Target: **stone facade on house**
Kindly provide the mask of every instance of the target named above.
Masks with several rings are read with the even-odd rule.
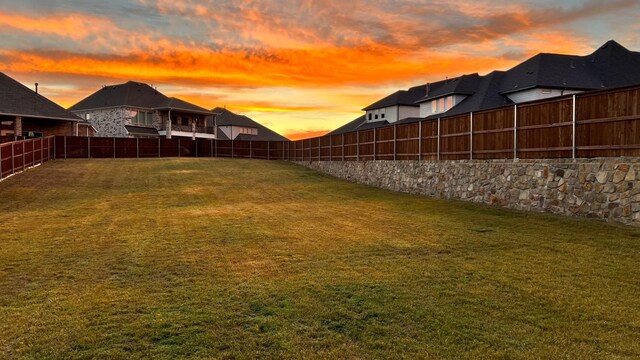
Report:
[[[330,175],[354,182],[396,191],[447,199],[462,200],[520,210],[603,219],[609,221],[640,226],[640,158],[601,158],[601,159],[509,161],[502,160],[450,161],[435,162],[421,161],[299,162],[296,163]]]
[[[96,136],[103,137],[125,137],[129,136],[126,130],[125,126],[130,125],[159,129],[164,129],[164,125],[163,121],[166,121],[167,115],[163,120],[158,111],[153,111],[153,121],[152,125],[146,125],[134,124],[130,113],[138,111],[150,111],[148,110],[124,107],[118,107],[116,108],[98,109],[92,110],[80,111],[74,112],[79,116],[91,124],[96,130]]]

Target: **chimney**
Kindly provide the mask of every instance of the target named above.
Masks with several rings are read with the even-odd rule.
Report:
[[[35,83],[35,93],[38,94],[38,88],[39,84],[37,83]]]

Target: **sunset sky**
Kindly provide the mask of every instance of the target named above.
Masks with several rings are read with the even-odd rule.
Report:
[[[152,84],[168,96],[177,96],[209,109],[219,106],[247,115],[286,136],[299,138],[327,132],[359,116],[363,107],[396,90],[467,73],[486,73],[495,69],[505,70],[539,52],[586,54],[612,38],[632,50],[640,50],[640,0],[585,1],[498,1],[305,0],[295,1],[261,0],[194,1],[186,0],[84,0],[0,0],[0,70],[30,87],[38,81],[41,93],[67,108],[103,86],[133,80]]]

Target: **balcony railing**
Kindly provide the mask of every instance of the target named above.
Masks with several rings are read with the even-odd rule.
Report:
[[[191,125],[178,125],[172,124],[172,130],[175,131],[189,132],[190,134],[193,130]],[[214,128],[212,127],[196,126],[195,128],[195,132],[197,133],[201,133],[214,134]]]

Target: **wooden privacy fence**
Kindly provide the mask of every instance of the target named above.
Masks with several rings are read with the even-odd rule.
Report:
[[[640,86],[585,93],[477,112],[382,127],[295,141],[260,141],[197,139],[157,139],[74,137],[61,136],[15,141],[0,144],[0,179],[53,158],[142,158],[165,157],[216,157],[303,161],[419,160],[508,159],[578,158],[640,156]]]
[[[170,139],[158,138],[154,139],[83,137],[55,136],[55,157],[59,159],[86,158],[148,158],[171,157],[217,157],[240,158],[272,160],[289,160],[289,141],[242,141],[203,139]]]
[[[53,159],[54,154],[53,137],[46,137],[12,142],[8,142],[0,144],[0,179],[4,178],[23,171],[28,168],[45,162]]]
[[[297,161],[417,160],[506,159],[580,158],[631,156],[640,156],[640,87],[636,87],[585,93],[477,112],[401,124],[295,141],[291,143],[290,158]]]

